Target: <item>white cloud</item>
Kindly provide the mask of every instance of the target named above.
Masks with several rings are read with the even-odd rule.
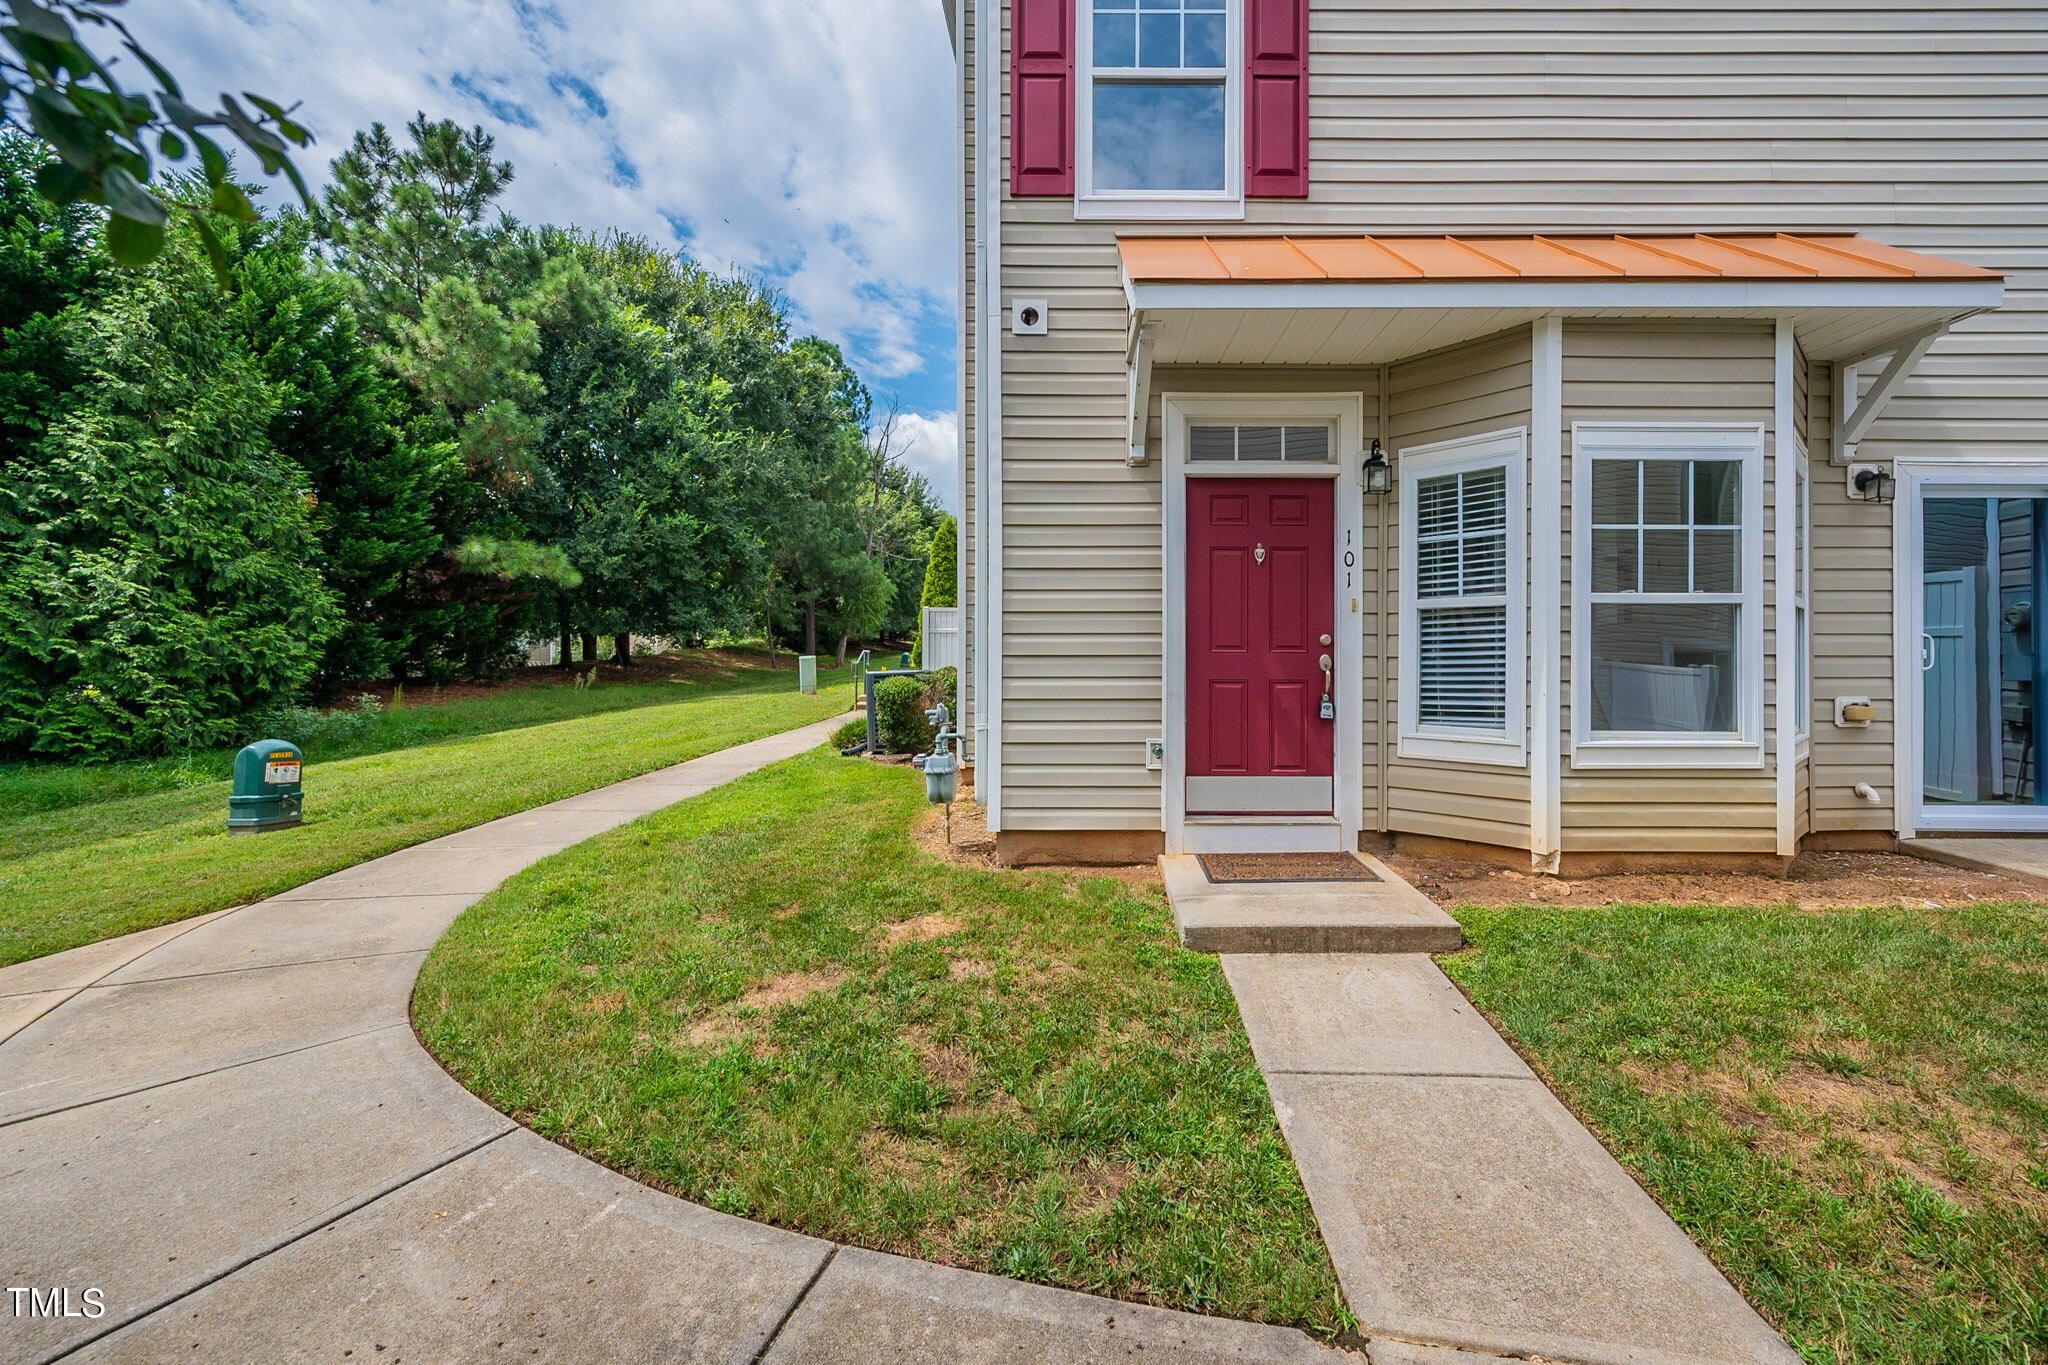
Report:
[[[953,67],[939,0],[609,0],[602,5],[536,0],[154,0],[123,15],[197,97],[226,86],[304,102],[301,116],[319,140],[302,165],[317,180],[356,130],[376,120],[397,129],[417,110],[485,125],[518,172],[504,205],[520,219],[628,229],[666,243],[681,240],[707,265],[758,272],[787,293],[805,326],[841,343],[866,377],[935,409],[953,393],[952,364],[926,352],[949,344],[956,287]]]
[[[905,413],[900,416],[895,437],[902,454],[902,463],[912,471],[924,475],[930,484],[936,501],[947,510],[958,516],[958,467],[960,455],[959,417],[957,412],[944,412],[927,415]]]

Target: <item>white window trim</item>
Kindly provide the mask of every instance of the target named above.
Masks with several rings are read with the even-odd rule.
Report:
[[[1574,422],[1572,429],[1573,512],[1571,532],[1572,560],[1572,765],[1576,768],[1763,768],[1763,622],[1764,424]],[[1681,737],[1666,733],[1591,732],[1590,660],[1591,466],[1596,456],[1633,457],[1649,459],[1738,459],[1742,467],[1741,577],[1738,671],[1742,689],[1737,705],[1738,731]],[[1645,605],[1668,599],[1682,603],[1698,594],[1640,594]]]
[[[1225,186],[1222,191],[1196,192],[1164,191],[1123,191],[1096,193],[1093,188],[1092,127],[1095,72],[1092,47],[1093,0],[1077,0],[1075,24],[1076,64],[1074,149],[1076,174],[1075,217],[1082,220],[1241,220],[1245,214],[1243,128],[1244,76],[1242,0],[1225,0],[1226,50],[1224,68],[1225,148]],[[1154,78],[1164,81],[1176,79],[1176,69],[1153,69]]]
[[[1520,427],[1397,450],[1395,461],[1399,474],[1399,533],[1398,753],[1402,758],[1454,761],[1517,767],[1526,765],[1528,528],[1526,511],[1528,428]],[[1419,602],[1414,589],[1417,583],[1416,490],[1420,479],[1502,466],[1507,470],[1506,697],[1505,729],[1498,736],[1457,727],[1424,725],[1419,722]]]

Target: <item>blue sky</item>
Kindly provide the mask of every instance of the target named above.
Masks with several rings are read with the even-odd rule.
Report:
[[[504,204],[519,219],[627,229],[686,249],[709,265],[755,273],[788,296],[803,326],[840,343],[877,393],[902,400],[911,461],[951,506],[957,456],[955,122],[950,51],[939,0],[290,0],[138,0],[123,16],[194,92],[249,88],[272,98],[304,100],[300,117],[319,139],[302,168],[319,176],[356,129],[378,120],[396,129],[417,111],[485,126],[517,170]]]

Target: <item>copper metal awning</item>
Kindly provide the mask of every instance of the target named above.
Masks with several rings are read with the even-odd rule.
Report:
[[[1996,272],[1850,236],[1775,234],[1467,237],[1272,236],[1127,237],[1118,240],[1125,278],[1133,283],[1284,282],[1288,283],[1540,280],[1544,281],[1790,281],[2001,280]]]
[[[1959,320],[2000,306],[2005,283],[2001,273],[1844,234],[1705,233],[1487,236],[1256,235],[1134,236],[1118,238],[1124,288],[1131,312],[1127,349],[1132,462],[1143,461],[1142,423],[1153,364],[1336,366],[1391,363],[1551,317],[1788,321],[1809,359],[1836,362],[1843,422],[1838,444],[1847,452],[1936,339]],[[1869,396],[1856,403],[1856,367],[1884,354],[1893,358]]]

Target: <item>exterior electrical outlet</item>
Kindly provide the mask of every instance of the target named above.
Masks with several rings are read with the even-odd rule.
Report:
[[[228,821],[229,834],[245,834],[298,826],[302,821],[303,754],[298,746],[282,740],[261,740],[241,749],[234,762]]]

